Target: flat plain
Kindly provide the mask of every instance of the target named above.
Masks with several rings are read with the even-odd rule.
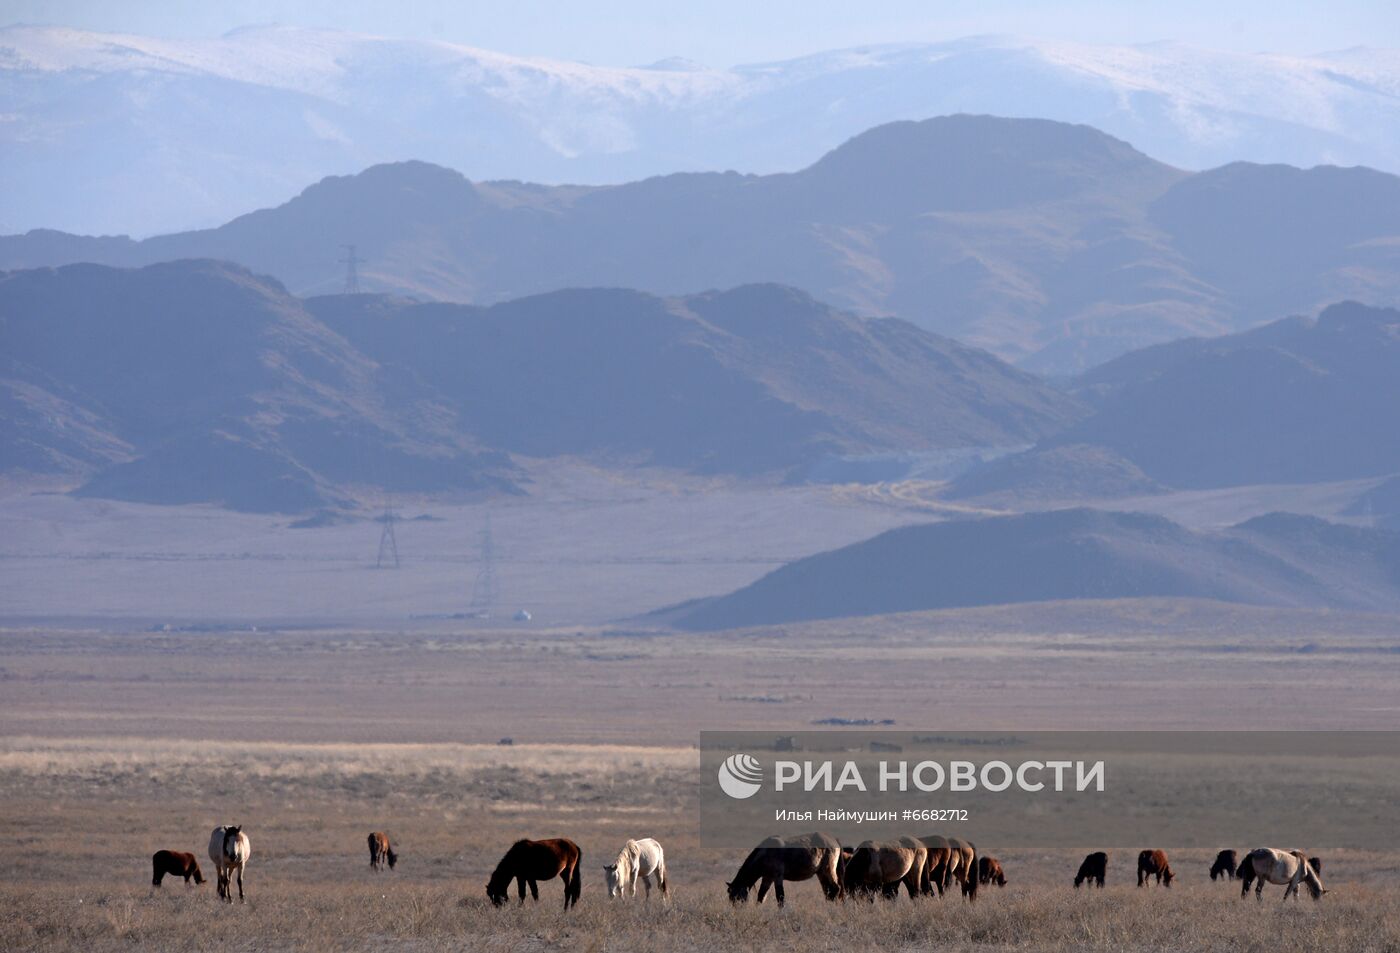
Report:
[[[438,621],[395,629],[286,629],[251,632],[169,632],[11,628],[0,634],[0,837],[10,847],[0,878],[0,947],[7,949],[427,949],[846,949],[876,942],[889,949],[1276,949],[1281,936],[1301,947],[1394,951],[1400,943],[1400,853],[1377,850],[1327,853],[1323,901],[1279,904],[1282,888],[1267,887],[1264,904],[1240,901],[1237,886],[1208,881],[1209,851],[1172,852],[1181,877],[1173,889],[1135,889],[1131,851],[1114,851],[1107,891],[1075,891],[1069,884],[1082,852],[978,845],[1004,860],[1011,884],[978,900],[826,904],[810,883],[791,886],[788,906],[729,906],[722,888],[743,857],[698,844],[695,778],[697,731],[707,728],[800,730],[823,718],[891,718],[902,728],[1392,728],[1400,702],[1400,621],[1389,617],[1261,609],[1200,602],[1148,600],[1002,607],[686,636],[645,628],[492,629]],[[506,846],[520,837],[572,836],[585,851],[583,902],[566,916],[558,883],[542,884],[540,904],[490,908],[483,882]],[[150,887],[150,854],[161,847],[203,853],[209,829],[220,823],[243,823],[253,839],[246,906],[222,909],[211,885]],[[673,895],[669,902],[608,902],[600,869],[628,837],[657,836],[667,847]],[[384,828],[402,853],[395,872],[371,873],[364,836]]]

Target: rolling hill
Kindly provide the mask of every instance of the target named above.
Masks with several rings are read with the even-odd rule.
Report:
[[[83,264],[0,275],[0,341],[4,341],[2,373],[18,412],[0,430],[5,471],[64,472],[91,479],[79,492],[147,502],[215,502],[243,509],[295,512],[334,500],[332,485],[362,483],[401,489],[511,490],[510,465],[501,454],[483,454],[445,425],[433,396],[406,377],[378,367],[309,315],[279,284],[238,267],[210,261],[183,261],[130,270]]]
[[[798,560],[733,593],[677,606],[659,616],[682,629],[712,630],[819,619],[1022,602],[1149,597],[1191,597],[1261,605],[1342,608],[1394,612],[1400,609],[1400,534],[1332,524],[1315,518],[1274,513],[1216,532],[1195,532],[1159,516],[1074,509],[1001,517],[963,520],[893,529],[867,541]]]
[[[131,269],[81,265],[0,274],[1,381],[10,410],[0,431],[5,472],[68,473],[88,495],[166,503],[203,502],[288,512],[324,505],[363,486],[427,492],[512,491],[520,487],[510,454],[533,457],[582,456],[617,465],[643,464],[770,478],[829,456],[903,448],[932,449],[1027,443],[1061,429],[1086,412],[1083,403],[988,355],[893,319],[858,319],[789,288],[763,284],[675,299],[610,289],[562,291],[487,307],[422,303],[375,294],[296,299],[275,281],[232,265],[193,259]]]
[[[1344,302],[1324,309],[1315,319],[1288,318],[1236,335],[1180,341],[1131,353],[1091,371],[1078,379],[1076,391],[1098,404],[1096,413],[1047,441],[1047,445],[1096,444],[1116,452],[1159,481],[1183,489],[1265,483],[1300,483],[1379,476],[1400,471],[1400,429],[1395,426],[1395,408],[1400,406],[1400,310]]]
[[[861,314],[892,314],[1043,372],[1074,373],[1139,347],[1190,336],[1216,335],[1353,296],[1384,302],[1400,295],[1400,178],[1366,169],[1296,169],[1238,164],[1193,176],[1165,165],[1094,129],[1045,121],[955,116],[869,129],[799,172],[779,175],[679,174],[609,187],[549,187],[513,182],[473,183],[454,171],[421,162],[375,166],[356,176],[324,179],[284,205],[241,216],[218,228],[146,239],[88,238],[46,231],[0,238],[0,268],[26,268],[86,261],[129,266],[194,256],[229,260],[277,278],[299,296],[341,290],[340,243],[354,243],[364,258],[361,280],[368,289],[482,305],[572,287],[626,287],[667,296],[752,283],[781,282]]]

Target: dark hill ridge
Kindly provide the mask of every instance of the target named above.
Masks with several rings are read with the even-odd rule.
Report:
[[[353,241],[367,259],[362,280],[372,289],[482,305],[570,287],[627,287],[666,296],[710,288],[778,281],[862,314],[893,314],[1041,370],[1068,374],[1152,342],[1240,329],[1291,310],[1316,308],[1349,295],[1388,300],[1400,297],[1400,178],[1364,169],[1297,169],[1241,163],[1194,175],[1170,168],[1091,128],[1047,121],[959,115],[879,126],[852,139],[800,172],[760,176],[720,173],[678,174],[609,187],[550,187],[511,182],[472,183],[454,172],[420,162],[375,166],[355,176],[327,178],[280,207],[242,216],[219,228],[134,241],[43,232],[0,238],[0,267],[19,268],[87,261],[129,266],[182,257],[221,257],[276,276],[298,295],[339,290],[338,244]]]
[[[987,462],[960,476],[947,490],[948,496],[1017,504],[1080,501],[1139,495],[1164,488],[1201,489],[1258,484],[1292,484],[1380,477],[1400,471],[1400,430],[1394,412],[1400,405],[1400,311],[1345,302],[1327,308],[1315,319],[1291,317],[1234,335],[1185,339],[1129,353],[1079,376],[1069,389],[1094,407],[1094,412],[1025,452]],[[1386,519],[1390,510],[1375,498],[1370,505],[1375,516]]]
[[[1310,517],[1274,513],[1218,532],[1195,532],[1159,516],[1074,509],[906,527],[889,531],[867,541],[798,560],[733,593],[676,607],[665,614],[673,624],[686,629],[721,629],[818,619],[1022,602],[1148,597],[1191,597],[1263,605],[1329,607],[1393,612],[1400,609],[1400,534],[1335,525]]]
[[[153,502],[214,502],[241,508],[298,511],[332,503],[355,485],[411,491],[513,490],[517,476],[506,452],[536,457],[572,455],[724,473],[776,475],[834,454],[1024,443],[1061,429],[1085,412],[1081,402],[983,353],[893,319],[862,320],[790,289],[765,284],[671,300],[626,290],[567,290],[487,307],[420,303],[373,294],[297,300],[276,282],[238,267],[209,261],[178,261],[130,271],[86,264],[0,275],[0,336],[4,357],[1,394],[13,409],[0,432],[4,471],[63,472],[89,477],[83,493]]]
[[[359,296],[310,298],[307,309],[377,362],[408,368],[456,407],[466,429],[490,445],[534,456],[574,453],[638,454],[645,462],[731,472],[756,472],[790,467],[829,455],[888,449],[929,449],[1014,443],[1026,434],[1055,432],[1084,411],[1076,401],[991,356],[892,319],[863,320],[780,285],[758,285],[667,300],[633,291],[601,289],[556,292],[483,308]]]
[[[1083,375],[1076,388],[1099,405],[1096,414],[1050,439],[1046,444],[1094,443],[1113,450],[1161,482],[1184,489],[1262,483],[1297,483],[1376,476],[1400,471],[1400,429],[1395,420],[1400,404],[1400,310],[1369,307],[1349,301],[1325,309],[1315,320],[1291,318],[1236,335],[1174,342],[1127,355]]]
[[[27,395],[21,429],[7,418],[0,437],[5,469],[95,475],[83,493],[156,503],[213,502],[250,510],[295,511],[332,502],[334,484],[361,483],[405,489],[513,490],[510,463],[500,454],[479,453],[470,441],[444,426],[433,396],[402,374],[380,368],[310,315],[276,282],[238,267],[211,261],[180,261],[130,271],[86,264],[0,275],[0,337],[8,392]],[[103,452],[62,453],[71,441],[68,417],[46,417],[41,410],[61,399],[91,423]],[[26,446],[54,447],[49,454],[22,453]]]

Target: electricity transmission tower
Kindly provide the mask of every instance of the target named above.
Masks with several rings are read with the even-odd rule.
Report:
[[[344,294],[360,294],[357,265],[365,263],[365,259],[358,258],[354,243],[340,246],[346,250],[346,257],[339,259],[340,263],[346,264],[346,272]]]
[[[400,568],[400,563],[394,526],[395,516],[389,500],[386,498],[384,514],[382,518],[382,527],[376,562],[376,569],[391,568]]]
[[[475,580],[470,608],[476,614],[484,617],[489,615],[495,604],[498,595],[495,574],[495,552],[492,534],[490,514],[488,510],[480,539],[480,567]]]

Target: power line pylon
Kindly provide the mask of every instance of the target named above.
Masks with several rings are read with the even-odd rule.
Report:
[[[400,568],[400,563],[394,526],[395,518],[390,502],[386,499],[384,514],[382,518],[382,527],[376,562],[376,569],[391,568]]]
[[[355,244],[341,245],[346,251],[346,257],[339,259],[340,263],[346,264],[346,274],[344,290],[344,294],[360,294],[357,265],[364,264],[366,260],[357,256]]]

